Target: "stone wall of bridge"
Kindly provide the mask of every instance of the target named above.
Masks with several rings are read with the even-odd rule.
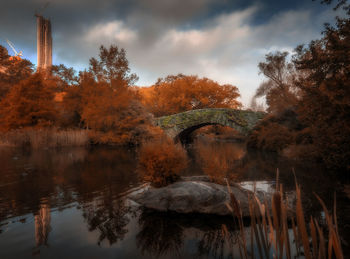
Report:
[[[243,110],[220,108],[210,108],[204,109],[192,110],[172,115],[156,118],[155,124],[164,130],[166,134],[173,138],[177,137],[181,134],[189,134],[193,131],[201,127],[208,125],[217,125],[217,124],[230,127],[245,135],[251,131],[260,119],[261,120],[265,115],[266,113]]]

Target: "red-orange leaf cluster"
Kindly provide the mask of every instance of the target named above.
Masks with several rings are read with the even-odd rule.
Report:
[[[237,108],[241,106],[240,102],[236,99],[240,96],[237,87],[227,84],[221,85],[214,81],[207,78],[198,78],[198,76],[186,76],[181,74],[176,76],[169,76],[164,79],[159,79],[156,84],[148,88],[141,88],[139,92],[141,97],[142,102],[150,112],[157,116],[173,114],[189,110],[207,108]]]

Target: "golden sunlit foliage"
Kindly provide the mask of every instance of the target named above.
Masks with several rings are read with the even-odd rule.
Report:
[[[142,145],[139,151],[138,171],[144,180],[151,182],[151,184],[157,187],[165,186],[176,181],[179,177],[181,172],[187,167],[188,161],[187,157],[186,152],[180,144],[175,144],[171,139],[167,138],[162,138],[151,142],[147,142]]]
[[[68,120],[73,122],[78,120],[82,124],[88,129],[90,129],[89,135],[93,143],[116,144],[138,144],[142,141],[151,138],[161,130],[151,125],[151,116],[145,112],[143,107],[136,99],[133,91],[126,87],[121,87],[117,90],[113,88],[106,82],[96,82],[93,78],[90,73],[86,73],[83,78],[79,86],[69,89],[64,97],[63,106],[65,107]]]
[[[0,104],[0,128],[5,131],[13,129],[29,127],[37,127],[52,126],[56,119],[56,111],[54,97],[53,87],[50,81],[45,81],[43,77],[39,72],[30,76],[29,78],[22,81],[12,87]]]
[[[199,78],[196,76],[187,76],[180,74],[176,76],[169,76],[163,79],[159,79],[155,85],[149,88],[144,88],[140,90],[141,99],[146,108],[157,117],[160,116],[173,114],[189,110],[207,108],[238,108],[241,104],[236,100],[240,96],[237,87],[227,84],[221,85],[214,81],[207,78]]]
[[[83,73],[80,85],[81,89],[81,100],[82,106],[80,109],[80,116],[81,120],[88,129],[92,129],[91,137],[93,142],[98,143],[131,144],[138,144],[144,139],[146,139],[153,134],[152,130],[157,131],[150,123],[150,117],[144,112],[142,107],[137,101],[133,91],[128,87],[137,80],[136,74],[130,74],[130,70],[126,56],[125,50],[112,45],[109,49],[101,46],[98,60],[94,58],[90,59],[90,73]]]
[[[49,71],[45,71],[43,75],[37,74],[30,75],[31,71],[29,66],[16,65],[18,75],[12,73],[11,67],[12,63],[25,61],[10,61],[6,49],[2,47],[0,53],[1,69],[0,80],[11,83],[12,87],[10,91],[2,89],[6,96],[1,102],[0,117],[1,129],[5,131],[27,127],[34,127],[38,128],[52,126],[75,129],[75,128],[86,129],[92,143],[117,144],[123,145],[128,144],[137,145],[142,141],[150,139],[161,133],[160,129],[151,124],[152,115],[147,113],[139,101],[134,90],[130,87],[137,79],[136,74],[131,74],[125,50],[113,45],[108,48],[101,46],[98,60],[91,57],[89,72],[81,72],[76,76],[75,71],[62,65],[52,67]],[[21,82],[13,86],[17,79]]]

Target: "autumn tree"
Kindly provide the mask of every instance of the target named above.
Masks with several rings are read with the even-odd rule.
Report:
[[[55,104],[53,98],[54,97],[53,86],[46,82],[40,73],[36,73],[26,79],[11,87],[10,91],[7,94],[1,101],[0,106],[0,124],[2,130],[8,130],[29,127],[40,127],[53,125],[56,118]]]
[[[334,169],[342,169],[347,168],[349,171],[350,152],[349,148],[350,144],[350,43],[350,19],[338,19],[335,26],[326,25],[323,38],[319,40],[312,41],[307,47],[300,46],[296,49],[297,53],[295,60],[296,67],[301,71],[307,71],[306,76],[302,77],[297,81],[297,85],[302,93],[302,98],[299,104],[298,112],[301,120],[310,128],[315,147],[325,164]]]
[[[221,85],[214,81],[207,78],[198,78],[198,76],[187,76],[180,74],[176,76],[169,76],[165,78],[159,79],[155,85],[148,89],[143,89],[140,91],[143,104],[156,116],[160,116],[178,113],[190,110],[206,108],[236,108],[241,106],[240,102],[236,99],[240,96],[237,87],[227,84]]]
[[[111,45],[109,49],[108,49],[103,46],[100,47],[99,59],[93,58],[90,59],[90,63],[89,72],[92,74],[96,81],[109,83],[112,88],[116,89],[122,87],[127,87],[134,84],[138,79],[137,75],[133,73],[130,73],[129,63],[126,57],[126,53],[123,48],[119,49],[116,45]]]
[[[33,66],[31,62],[25,59],[18,58],[14,58],[9,55],[7,49],[0,45],[0,100],[3,98],[12,86],[20,81],[29,77],[33,72],[32,68]]]
[[[79,81],[79,78],[76,74],[76,72],[72,67],[68,68],[65,65],[62,64],[58,65],[52,65],[50,69],[50,75],[51,75],[50,79],[56,81],[57,87],[60,90],[65,90],[66,87],[74,85],[77,85]]]
[[[150,116],[136,99],[135,92],[130,88],[130,84],[137,78],[135,74],[130,74],[127,60],[123,49],[119,50],[115,45],[107,49],[101,46],[100,51],[99,59],[90,58],[90,65],[89,72],[81,72],[79,76],[79,84],[67,89],[63,104],[72,121],[79,122],[80,126],[90,129],[90,136],[93,142],[97,143],[120,144],[138,144],[144,139],[152,137],[152,134],[157,134],[157,129],[150,124]]]
[[[258,66],[260,73],[264,75],[267,79],[258,88],[253,99],[252,103],[254,103],[255,99],[261,97],[266,97],[266,103],[268,106],[267,110],[272,113],[279,113],[288,108],[295,106],[298,100],[297,97],[297,90],[294,85],[293,81],[296,76],[295,68],[293,63],[287,61],[288,52],[281,52],[277,51],[276,53],[270,53],[265,56],[265,62],[260,62]]]

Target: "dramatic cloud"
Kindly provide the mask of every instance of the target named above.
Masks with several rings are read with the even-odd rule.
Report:
[[[251,96],[261,80],[258,75],[257,64],[264,59],[264,55],[271,51],[280,50],[291,51],[299,44],[307,43],[312,39],[320,37],[320,30],[314,26],[312,13],[308,11],[286,11],[272,17],[267,23],[258,25],[249,25],[256,13],[260,10],[256,6],[241,11],[220,15],[210,20],[206,21],[206,25],[198,29],[186,29],[172,28],[164,31],[158,38],[154,39],[152,45],[144,44],[142,34],[138,31],[128,27],[120,21],[109,22],[92,27],[86,34],[85,40],[87,45],[95,47],[97,43],[109,44],[114,43],[126,48],[132,67],[138,71],[141,79],[139,85],[149,85],[155,82],[157,78],[176,73],[195,74],[208,77],[223,83],[230,83],[238,86],[242,95],[244,104],[248,104]],[[90,36],[96,34],[96,38]],[[323,21],[318,21],[321,25]],[[90,53],[95,51],[91,49]]]
[[[253,1],[205,0],[188,0],[184,4],[174,0],[105,0],[97,2],[93,0],[77,0],[73,1],[63,0],[52,1],[45,10],[40,10],[46,1],[36,0],[27,1],[11,0],[2,5],[6,8],[0,10],[0,28],[2,40],[0,44],[4,44],[3,38],[10,38],[19,50],[23,50],[26,57],[36,63],[35,32],[34,12],[42,12],[46,16],[51,18],[53,30],[54,64],[63,63],[81,70],[88,67],[89,58],[98,54],[98,49],[101,44],[106,45],[115,44],[126,49],[132,70],[138,74],[140,78],[138,85],[149,85],[154,83],[158,78],[177,73],[194,74],[211,78],[221,83],[229,83],[238,86],[244,104],[248,104],[251,97],[263,78],[258,76],[257,64],[264,59],[264,55],[271,51],[280,50],[292,51],[297,45],[307,43],[312,39],[319,38],[323,22],[331,21],[335,14],[318,3],[305,0],[283,2],[271,0],[258,4]]]

